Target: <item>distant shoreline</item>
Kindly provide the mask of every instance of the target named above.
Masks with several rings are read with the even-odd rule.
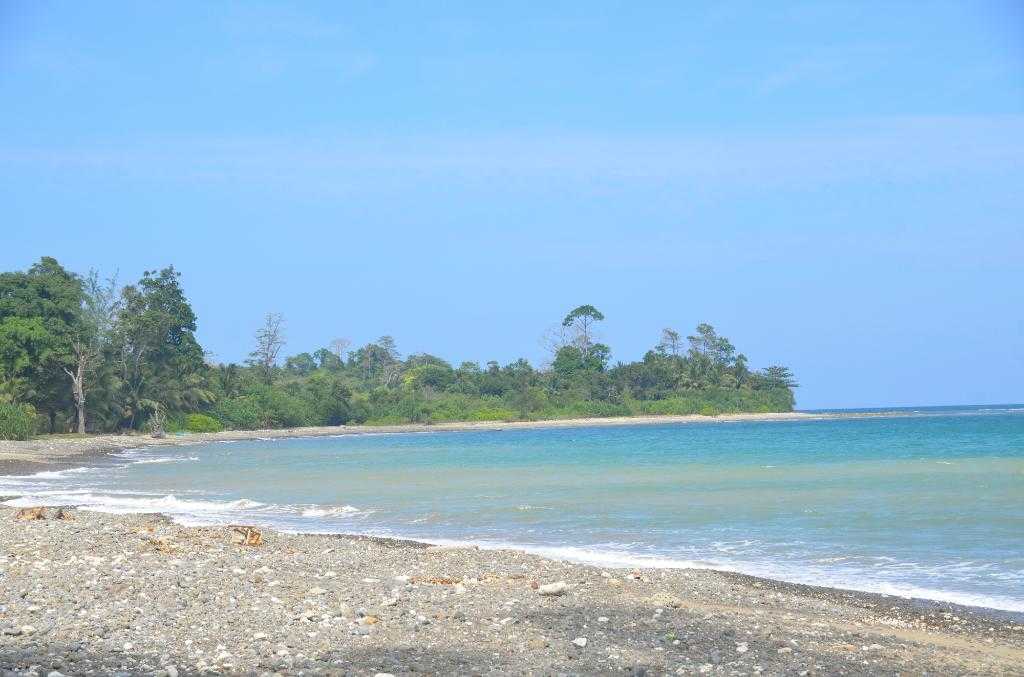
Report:
[[[213,433],[168,434],[165,438],[155,438],[148,435],[120,435],[104,434],[66,437],[46,436],[27,441],[0,441],[0,475],[20,475],[81,465],[114,452],[145,447],[183,446],[215,442],[370,434],[398,434],[405,433],[491,431],[514,429],[538,429],[672,424],[758,422],[821,420],[910,415],[899,411],[888,412],[828,413],[788,412],[723,414],[715,416],[693,415],[655,415],[620,417],[560,419],[529,421],[510,421],[454,422],[431,424],[418,424],[329,426],[255,430],[229,430]]]

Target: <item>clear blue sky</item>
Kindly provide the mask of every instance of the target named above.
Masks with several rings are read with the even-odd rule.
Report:
[[[570,3],[86,3],[1,0],[0,13],[0,269],[24,268],[48,254],[75,270],[119,271],[122,282],[173,262],[200,317],[199,339],[220,361],[243,360],[262,314],[280,310],[288,320],[289,353],[315,349],[337,335],[362,343],[392,333],[403,352],[430,351],[454,361],[543,357],[539,335],[574,305],[592,302],[608,316],[602,333],[618,359],[638,359],[666,325],[685,330],[704,320],[715,325],[759,366],[783,362],[798,374],[800,407],[1024,401],[1024,2]]]

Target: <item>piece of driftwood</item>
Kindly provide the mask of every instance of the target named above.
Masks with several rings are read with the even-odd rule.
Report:
[[[74,514],[71,510],[62,507],[58,509],[58,510],[53,519],[70,521],[75,519]]]
[[[46,518],[45,507],[27,507],[25,508],[19,509],[15,515],[15,520],[21,521],[40,520],[45,520]]]
[[[253,526],[237,525],[231,525],[233,542],[239,545],[254,546],[258,546],[263,544],[263,539],[261,531]]]

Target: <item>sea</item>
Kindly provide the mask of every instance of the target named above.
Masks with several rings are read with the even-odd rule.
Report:
[[[86,467],[0,478],[0,493],[14,506],[69,504],[104,512],[161,512],[186,525],[255,524],[293,532],[362,534],[525,551],[604,567],[711,568],[788,581],[1024,612],[1024,404],[820,412],[821,419],[691,423],[354,435],[311,438],[265,439],[131,450]]]

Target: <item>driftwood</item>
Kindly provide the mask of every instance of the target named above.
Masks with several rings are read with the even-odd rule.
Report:
[[[261,531],[253,526],[237,525],[231,525],[233,542],[239,545],[254,546],[258,546],[263,544],[263,539]]]
[[[25,508],[19,509],[15,515],[15,520],[21,521],[40,520],[45,520],[46,518],[45,507],[27,507]]]
[[[75,519],[74,514],[71,510],[62,507],[58,509],[58,510],[53,519],[70,521]]]

